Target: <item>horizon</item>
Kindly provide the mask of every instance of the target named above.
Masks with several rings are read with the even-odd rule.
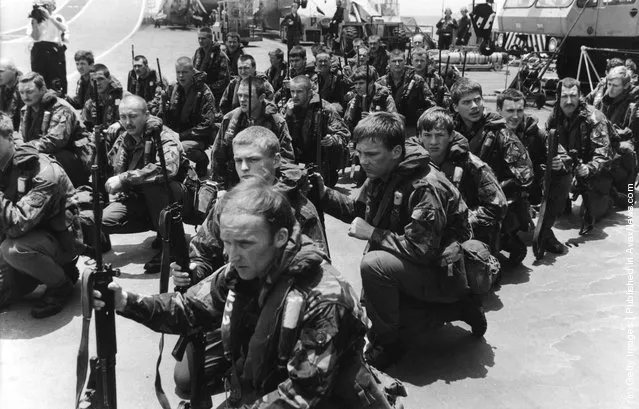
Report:
[[[441,2],[437,1],[432,1],[426,2],[423,0],[399,0],[399,14],[402,16],[439,16],[443,15],[442,10],[446,7],[450,7],[453,12],[453,16],[459,16],[461,7],[466,6],[470,10],[472,7],[472,0],[446,0]],[[504,0],[495,0],[494,10],[498,10],[502,5]],[[484,2],[480,0],[475,2],[478,3]]]

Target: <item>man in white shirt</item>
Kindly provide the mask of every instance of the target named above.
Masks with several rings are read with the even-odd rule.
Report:
[[[67,92],[66,67],[65,50],[69,37],[68,28],[65,20],[61,15],[54,13],[56,6],[55,0],[37,0],[34,5],[34,9],[29,16],[31,23],[26,32],[34,42],[31,51],[31,67],[32,71],[40,73],[44,78],[48,88],[57,92],[58,96],[63,97]]]

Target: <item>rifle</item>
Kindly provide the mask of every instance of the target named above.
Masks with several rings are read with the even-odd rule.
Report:
[[[156,58],[156,62],[158,70],[158,75],[159,77],[158,82],[160,86],[161,90],[160,97],[160,105],[157,116],[163,119],[165,108],[165,85],[163,81],[163,77],[162,75],[160,62],[159,58]]]
[[[189,251],[185,236],[182,218],[182,205],[176,201],[170,184],[161,138],[161,131],[157,131],[153,135],[165,185],[170,204],[160,212],[158,227],[162,240],[161,274],[160,279],[160,293],[166,293],[168,289],[168,284],[171,256],[173,255],[176,263],[184,270],[188,272],[192,281],[193,275],[189,268]],[[191,407],[195,409],[207,409],[212,407],[204,382],[204,345],[200,328],[196,328],[186,334],[182,334],[178,340],[172,354],[179,362],[183,359],[186,348],[189,343],[193,344],[195,371],[191,375]],[[155,385],[156,395],[160,404],[163,409],[170,409],[170,405],[161,385],[161,377],[159,372],[164,344],[164,334],[162,334],[159,347],[159,355],[156,364],[156,374]],[[175,291],[184,294],[189,287],[176,287]]]
[[[408,65],[412,65],[412,42],[409,41],[408,46],[408,50],[407,63]]]
[[[464,56],[462,70],[462,78],[464,77],[466,68],[467,56],[468,51],[464,51]]]
[[[592,209],[590,208],[589,191],[590,187],[585,178],[579,177],[575,174],[577,168],[583,164],[583,160],[578,157],[579,152],[575,149],[571,149],[569,152],[569,156],[573,159],[573,173],[575,176],[576,188],[571,198],[572,201],[576,201],[579,196],[582,195],[582,200],[581,227],[578,235],[587,235],[594,227],[595,220],[592,216]]]
[[[252,103],[251,105],[252,99],[252,76],[249,76],[248,79],[248,116],[247,114],[248,122],[249,126],[252,126],[254,122],[252,118]]]
[[[551,174],[552,166],[552,162],[557,150],[557,143],[556,130],[551,130],[548,134],[548,149],[546,161],[546,167],[543,179],[543,195],[538,219],[533,234],[533,252],[537,260],[543,258],[545,251],[544,246],[546,237],[542,237],[542,230],[546,217],[547,209],[550,198],[550,186],[552,179]]]
[[[131,51],[132,65],[134,64],[135,58],[134,46],[132,43],[131,47]]]
[[[120,275],[120,270],[112,268],[110,264],[103,264],[101,240],[102,234],[102,208],[101,197],[99,193],[102,180],[100,168],[101,158],[101,132],[98,128],[95,133],[97,149],[95,161],[91,168],[93,191],[93,207],[95,223],[94,239],[95,255],[95,268],[84,270],[82,278],[82,307],[83,315],[81,343],[79,348],[77,360],[76,409],[82,402],[84,408],[111,409],[117,409],[115,358],[117,351],[115,324],[114,297],[112,291],[107,288],[113,277]],[[97,353],[97,357],[92,357],[90,361],[90,373],[88,381],[85,386],[87,370],[89,331],[92,313],[93,293],[94,288],[100,292],[105,305],[101,310],[95,312],[96,320],[95,324]],[[84,395],[81,393],[86,386]]]

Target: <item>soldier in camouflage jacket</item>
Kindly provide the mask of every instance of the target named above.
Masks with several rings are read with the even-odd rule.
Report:
[[[111,285],[118,314],[141,323],[155,331],[169,333],[185,333],[194,329],[217,332],[215,347],[216,365],[207,372],[207,380],[221,386],[224,378],[229,379],[230,397],[226,404],[240,408],[302,407],[311,409],[350,408],[390,409],[390,404],[361,355],[367,319],[352,288],[328,262],[326,256],[309,240],[300,234],[289,204],[280,194],[263,184],[243,182],[223,197],[221,212],[221,236],[232,245],[228,250],[230,262],[183,294],[177,293],[143,296],[123,290],[116,282]],[[255,209],[255,198],[268,205],[266,212],[281,216],[268,219]],[[261,220],[248,236],[238,234],[237,228],[246,228],[248,221]],[[95,308],[102,308],[101,294],[96,293]],[[207,395],[203,407],[212,404]]]
[[[40,283],[48,285],[44,296],[31,311],[34,317],[41,318],[55,314],[61,310],[73,292],[73,285],[78,277],[75,265],[77,252],[75,246],[78,232],[76,220],[78,210],[73,185],[60,165],[50,156],[39,153],[35,147],[28,145],[15,147],[13,139],[13,128],[10,118],[5,114],[0,113],[0,308],[31,292]]]
[[[195,52],[193,58],[193,65],[196,70],[207,73],[207,83],[213,94],[216,101],[220,101],[223,93],[231,78],[230,61],[227,55],[222,51],[219,43],[213,41],[213,37],[210,28],[205,27],[199,30],[198,39],[200,46]]]
[[[406,143],[402,121],[397,115],[380,112],[368,116],[355,128],[354,137],[362,166],[368,177],[355,200],[332,189],[325,189],[322,201],[324,211],[350,224],[349,235],[368,242],[367,251],[361,263],[362,284],[365,294],[367,312],[373,324],[368,336],[372,343],[367,352],[367,359],[380,370],[396,361],[404,351],[399,337],[400,315],[400,298],[406,297],[430,303],[435,319],[446,322],[462,320],[470,324],[475,335],[482,336],[486,329],[486,322],[478,300],[472,299],[464,279],[461,244],[472,237],[467,208],[459,192],[443,173],[431,166],[428,154],[421,146],[410,141]]]
[[[97,118],[100,124],[108,126],[118,121],[118,107],[123,95],[123,89],[120,81],[111,75],[107,67],[102,64],[94,64],[91,69],[91,81],[96,81],[98,97],[97,106],[92,94],[83,106],[81,117],[83,122],[89,130],[92,130],[96,124],[94,124],[94,116],[99,108],[102,113],[102,118]]]
[[[18,87],[25,103],[21,111],[21,121],[17,144],[25,143],[36,148],[38,152],[53,155],[62,166],[75,187],[88,183],[90,168],[95,148],[92,141],[90,141],[76,112],[66,101],[56,96],[55,92],[47,90],[44,80],[40,74],[31,72],[25,75],[20,81]]]
[[[0,111],[10,116],[15,130],[19,129],[20,121],[20,110],[24,104],[18,90],[18,83],[22,74],[16,67],[14,62],[4,58],[0,60]]]

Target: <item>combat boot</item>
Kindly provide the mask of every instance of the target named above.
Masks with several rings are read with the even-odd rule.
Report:
[[[78,263],[79,256],[76,256],[72,261],[63,265],[62,264],[62,269],[73,285],[78,281],[80,275],[79,270],[77,266],[77,261]]]
[[[564,254],[568,248],[559,241],[551,230],[550,230],[544,245],[545,250],[551,253],[556,254]]]
[[[505,238],[504,243],[503,250],[507,251],[509,255],[508,261],[514,266],[518,265],[525,259],[527,252],[527,248],[525,244],[519,237],[516,233]]]
[[[460,314],[460,320],[471,326],[472,335],[479,338],[483,337],[487,329],[487,320],[479,297],[474,295],[464,300],[459,302]]]
[[[61,286],[53,288],[47,288],[43,297],[31,310],[31,315],[35,318],[44,318],[55,315],[63,309],[73,292],[73,285],[68,278]]]

